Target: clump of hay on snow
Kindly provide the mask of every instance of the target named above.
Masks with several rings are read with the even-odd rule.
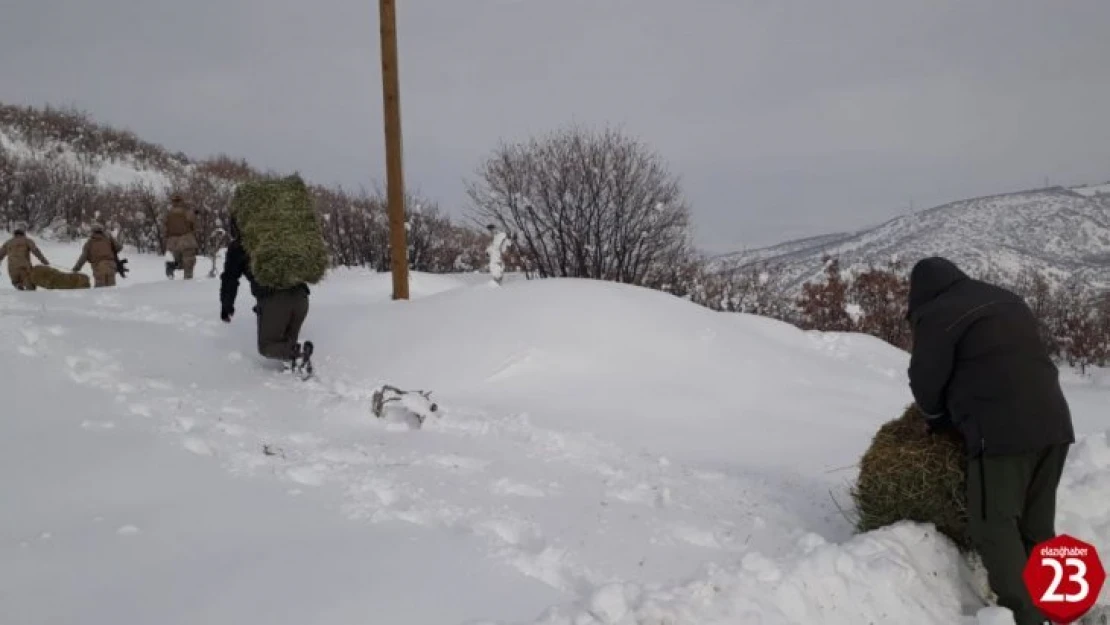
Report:
[[[934,524],[939,532],[951,539],[963,552],[971,551],[971,545],[967,527],[967,511],[965,490],[966,478],[964,443],[958,432],[952,430],[931,434],[926,431],[924,418],[916,406],[910,405],[901,416],[883,425],[876,434],[861,461],[857,482],[851,492],[858,516],[856,526],[861,533],[903,521],[910,521]]]
[[[243,183],[237,187],[231,203],[231,214],[236,220],[240,230],[242,243],[250,259],[250,269],[257,282],[264,286],[279,289],[289,288],[301,283],[316,284],[323,278],[328,268],[329,256],[310,192],[301,178],[295,175],[280,179],[251,181]]]

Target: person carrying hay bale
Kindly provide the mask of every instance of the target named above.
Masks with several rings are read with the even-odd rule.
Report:
[[[32,264],[31,255],[35,256],[44,266],[50,266],[49,262],[33,240],[26,236],[24,229],[18,228],[13,232],[13,236],[0,247],[0,262],[7,258],[9,276],[12,284],[17,290],[35,290],[35,285],[31,278]]]
[[[1056,493],[1071,443],[1076,441],[1069,407],[1060,385],[1058,371],[1044,345],[1033,313],[1018,295],[995,285],[970,278],[952,262],[939,256],[920,260],[911,270],[907,317],[912,327],[913,344],[908,372],[910,387],[925,428],[937,434],[953,428],[964,440],[968,534],[987,571],[989,583],[1000,605],[1013,611],[1017,625],[1033,625],[1047,622],[1047,617],[1034,606],[1021,576],[1034,546],[1055,536]]]
[[[247,182],[238,187],[233,198],[229,223],[231,240],[226,251],[220,291],[222,321],[230,322],[234,312],[240,278],[246,276],[256,301],[257,347],[260,356],[289,363],[289,368],[311,370],[311,356],[314,348],[311,341],[299,342],[299,335],[309,310],[310,284],[316,284],[325,276],[328,263],[327,249],[308,189],[298,176],[283,179]]]

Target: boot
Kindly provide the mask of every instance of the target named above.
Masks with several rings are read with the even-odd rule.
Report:
[[[312,376],[313,372],[313,367],[311,359],[314,347],[311,341],[306,341],[303,343],[296,343],[293,347],[293,355],[289,364],[289,371],[303,374],[306,378]]]
[[[301,350],[302,358],[302,367],[308,374],[312,374],[313,370],[311,359],[314,349],[314,344],[310,341],[305,341]]]
[[[289,364],[289,368],[291,372],[295,372],[299,369],[298,361],[301,356],[302,349],[300,343],[294,343],[292,349],[292,355]]]

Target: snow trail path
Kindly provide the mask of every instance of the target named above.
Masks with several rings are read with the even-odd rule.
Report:
[[[730,475],[681,467],[664,458],[632,453],[585,433],[558,431],[533,425],[526,414],[485,414],[447,405],[443,418],[431,418],[419,432],[408,422],[375,419],[369,410],[374,378],[359,372],[332,369],[326,352],[316,358],[320,379],[302,382],[259,362],[252,352],[226,348],[228,330],[219,322],[150,305],[127,307],[108,292],[96,296],[94,306],[6,304],[4,331],[17,334],[19,354],[57,367],[73,384],[96,392],[113,407],[102,419],[86,420],[82,427],[110,431],[123,427],[153,431],[172,438],[184,451],[210,458],[235,475],[262,475],[279,480],[293,496],[318,487],[342,491],[344,515],[375,524],[396,521],[474,536],[494,558],[573,597],[611,579],[657,580],[691,574],[706,560],[742,553],[755,544],[773,555],[775,545],[789,546],[808,532],[830,533],[828,527],[812,527],[812,518],[827,513],[828,493],[813,489],[814,505],[798,507],[800,484],[783,484],[781,476]]]

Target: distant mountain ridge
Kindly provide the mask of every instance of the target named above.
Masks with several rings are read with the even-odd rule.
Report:
[[[948,257],[974,275],[990,269],[1007,277],[1015,277],[1025,267],[1036,269],[1055,282],[1076,274],[1103,288],[1110,288],[1110,183],[1104,185],[1067,188],[1060,186],[960,200],[899,217],[870,228],[789,241],[769,247],[719,256],[713,261],[718,272],[764,264],[780,270],[791,288],[798,288],[807,280],[820,278],[826,256],[837,257],[845,270],[862,270],[870,264],[883,265],[895,257],[909,264],[922,257],[936,255]]]

